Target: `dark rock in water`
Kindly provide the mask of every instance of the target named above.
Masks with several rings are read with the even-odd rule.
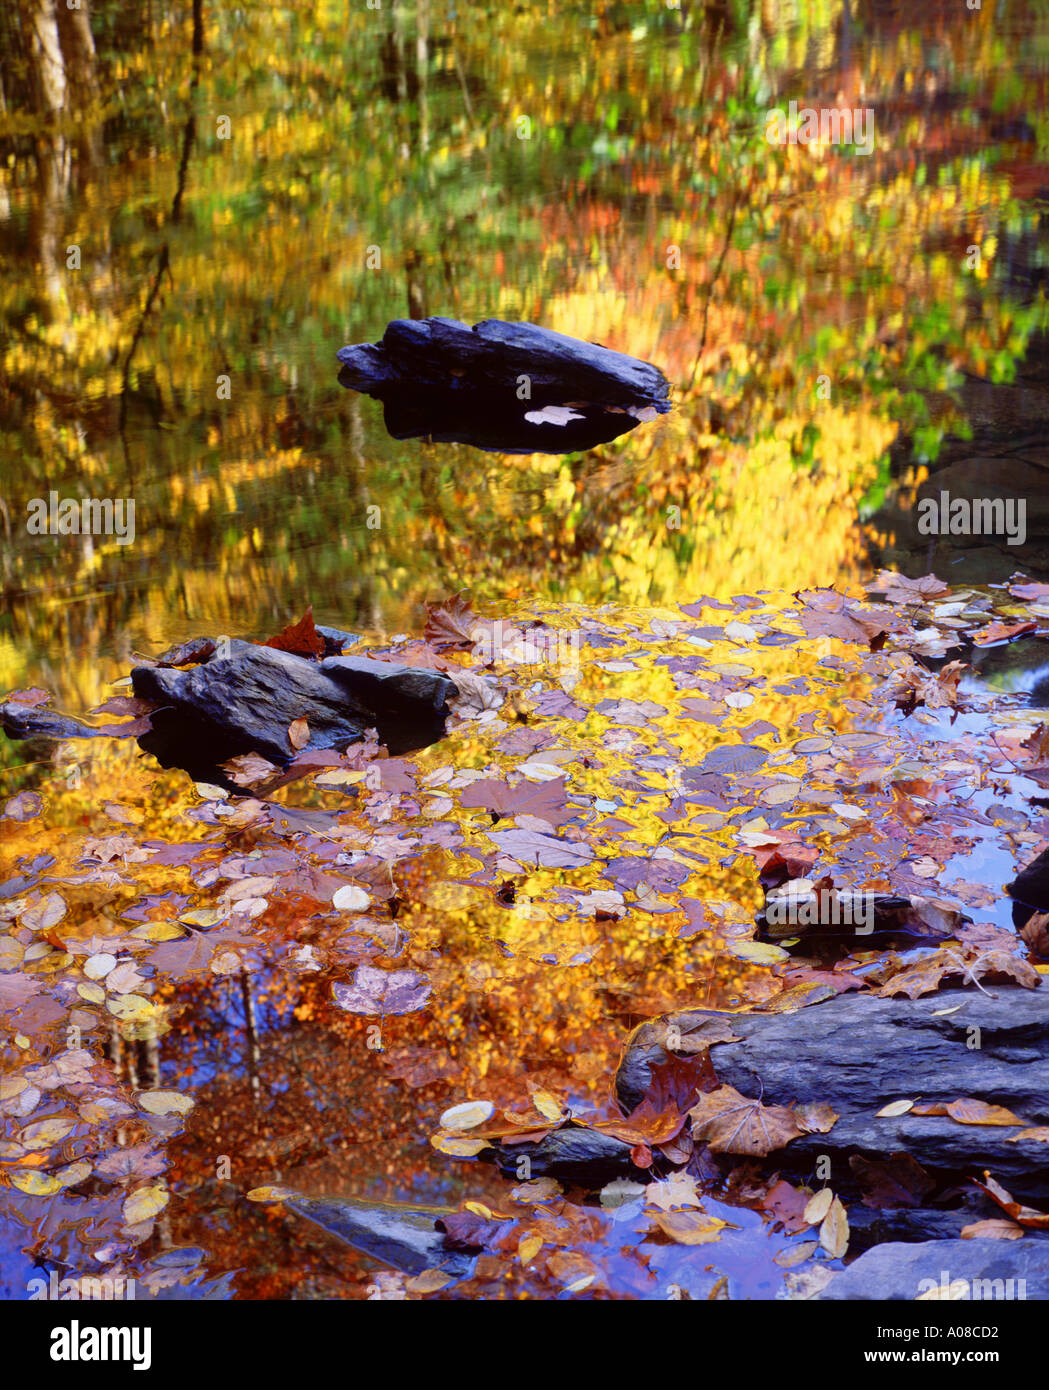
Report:
[[[452,1214],[452,1209],[420,1207],[366,1201],[353,1198],[316,1198],[296,1195],[283,1201],[286,1207],[334,1234],[354,1248],[381,1263],[413,1275],[427,1269],[440,1269],[453,1278],[463,1278],[471,1272],[475,1256],[447,1247],[445,1235],[435,1226],[438,1219]]]
[[[906,896],[823,886],[807,880],[789,880],[785,875],[761,876],[760,881],[765,891],[765,903],[755,916],[758,939],[776,944],[787,940],[786,950],[799,955],[843,954],[854,949],[906,948],[922,941],[943,940],[973,920],[944,901],[928,896]]]
[[[1003,1240],[979,1238],[881,1244],[866,1252],[831,1280],[818,1296],[822,1300],[904,1300],[912,1302],[921,1295],[943,1287],[942,1298],[988,1302],[1007,1300],[1044,1300],[1049,1297],[1049,1243],[1025,1239]]]
[[[604,1132],[568,1123],[534,1143],[520,1143],[484,1152],[484,1159],[494,1158],[504,1176],[520,1179],[523,1171],[519,1166],[522,1158],[528,1159],[528,1177],[548,1176],[587,1184],[598,1184],[633,1171],[628,1144]]]
[[[1012,914],[1014,925],[1022,929],[1033,915],[1049,911],[1049,850],[1043,852],[1021,871],[1011,883],[1005,885],[1005,890],[1013,899]]]
[[[845,994],[797,1012],[769,1016],[692,1011],[640,1026],[630,1038],[616,1077],[616,1095],[627,1112],[636,1107],[647,1089],[652,1069],[668,1055],[659,1041],[666,1024],[676,1024],[683,1034],[708,1017],[728,1022],[740,1041],[712,1044],[710,1058],[718,1080],[769,1105],[827,1101],[840,1116],[829,1132],[801,1135],[775,1154],[775,1164],[783,1170],[810,1175],[819,1155],[831,1156],[836,1189],[850,1178],[850,1160],[855,1154],[881,1160],[902,1152],[911,1155],[938,1181],[981,1177],[986,1168],[1014,1195],[1034,1204],[1049,1199],[1049,1173],[1044,1146],[1032,1140],[1014,1140],[1019,1128],[958,1123],[948,1116],[877,1117],[876,1111],[894,1100],[920,1098],[925,1102],[979,1099],[1009,1108],[1027,1128],[1049,1124],[1049,990],[995,984],[993,996],[971,988],[935,993],[916,1000]]]
[[[15,701],[0,704],[0,727],[12,740],[23,740],[37,738],[59,741],[74,738],[86,738],[112,736],[110,731],[93,727],[80,720],[48,710]]]
[[[208,772],[241,753],[255,752],[281,767],[304,749],[339,749],[361,739],[368,728],[375,726],[390,752],[399,753],[430,744],[443,734],[447,698],[457,691],[451,680],[438,672],[350,656],[332,656],[318,663],[283,651],[238,641],[230,644],[230,656],[213,656],[205,663],[189,670],[140,666],[131,671],[134,694],[160,706],[151,715],[152,728],[139,742],[165,766],[184,767],[200,780],[218,780]],[[288,728],[297,719],[306,719],[310,735],[302,750],[291,747]]]
[[[968,1190],[953,1189],[942,1201],[951,1205],[872,1208],[859,1202],[850,1202],[848,1210],[850,1255],[861,1252],[875,1245],[887,1242],[914,1242],[949,1239],[960,1239],[963,1228],[992,1216],[1003,1217],[1005,1213],[991,1210],[987,1198],[974,1185]],[[1023,1240],[1049,1241],[1049,1230],[1026,1229]]]
[[[459,692],[453,682],[440,672],[350,655],[329,655],[320,661],[238,639],[199,639],[164,654],[171,660],[201,663],[186,670],[172,664],[135,667],[131,673],[134,695],[158,707],[137,719],[99,727],[25,702],[11,701],[0,704],[0,728],[11,738],[63,741],[71,738],[133,737],[165,767],[180,767],[197,779],[242,792],[220,766],[241,754],[256,753],[282,769],[300,753],[312,750],[341,750],[376,728],[381,742],[395,755],[427,746],[444,735],[448,698]],[[318,628],[331,650],[340,651],[358,638],[335,629]],[[300,718],[306,721],[309,736],[301,747],[291,746],[289,727]]]
[[[338,629],[322,625],[316,623],[315,630],[326,642],[326,655],[333,655],[341,653],[346,647],[354,645],[361,640],[360,636]]]
[[[668,382],[659,369],[638,359],[531,324],[487,320],[472,327],[447,317],[394,321],[389,324],[380,343],[352,345],[339,350],[340,384],[382,400],[386,427],[395,439],[426,437],[437,441],[467,443],[490,451],[569,453],[608,441],[670,410]]]

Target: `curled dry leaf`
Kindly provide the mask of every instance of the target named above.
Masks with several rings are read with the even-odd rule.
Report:
[[[1022,1238],[1024,1234],[1024,1228],[1013,1221],[997,1218],[989,1218],[964,1226],[961,1231],[960,1238],[965,1239],[980,1239],[984,1238],[1008,1240]]]
[[[971,1180],[979,1187],[1015,1222],[1021,1226],[1033,1229],[1049,1229],[1049,1213],[1039,1211],[1025,1206],[1014,1199],[1008,1191],[991,1176],[989,1172],[984,1172],[985,1181]]]
[[[804,1219],[807,1224],[814,1225],[822,1223],[828,1212],[835,1195],[831,1189],[825,1187],[810,1198],[804,1209]]]

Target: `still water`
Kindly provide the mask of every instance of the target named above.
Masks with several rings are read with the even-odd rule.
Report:
[[[766,3],[717,7],[400,5],[347,15],[343,5],[223,6],[172,7],[132,20],[117,5],[97,4],[91,99],[50,119],[34,113],[31,67],[14,17],[6,23],[4,162],[0,175],[4,544],[0,676],[9,687],[40,679],[80,702],[125,667],[129,656],[211,629],[261,636],[313,604],[317,619],[359,630],[414,630],[424,600],[467,586],[482,606],[532,598],[638,602],[856,580],[880,559],[973,582],[1045,567],[1047,367],[1044,337],[1047,28],[1039,7]],[[585,454],[519,458],[387,437],[378,403],[338,388],[336,350],[378,338],[392,317],[524,318],[656,362],[674,386],[675,413]],[[1026,497],[1025,545],[1002,536],[930,539],[916,533],[915,493],[928,469],[948,469],[951,494]],[[29,505],[55,496],[135,501],[134,537],[30,535]],[[865,140],[770,143],[770,110],[789,120],[793,109],[865,115]]]

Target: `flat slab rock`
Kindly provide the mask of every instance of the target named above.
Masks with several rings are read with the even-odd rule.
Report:
[[[958,1123],[947,1116],[878,1118],[875,1112],[896,1099],[950,1102],[968,1097],[1008,1107],[1028,1127],[1049,1125],[1049,990],[996,984],[992,996],[972,988],[937,992],[914,1001],[850,994],[792,1013],[772,1015],[688,1011],[643,1024],[630,1038],[615,1079],[617,1097],[628,1112],[641,1100],[653,1067],[667,1056],[659,1041],[661,1024],[674,1024],[684,1033],[706,1017],[728,1021],[740,1041],[713,1044],[709,1054],[718,1080],[766,1103],[829,1102],[840,1117],[828,1133],[801,1136],[774,1154],[775,1165],[786,1172],[811,1173],[817,1155],[830,1155],[835,1174],[848,1173],[850,1157],[886,1158],[896,1153],[909,1153],[932,1175],[981,1178],[985,1168],[1015,1196],[1036,1205],[1049,1199],[1049,1168],[1046,1145],[1031,1140],[1011,1141],[1018,1128]]]
[[[425,746],[443,735],[447,699],[458,691],[452,681],[439,672],[346,655],[328,657],[318,662],[273,648],[235,641],[228,656],[216,656],[189,670],[141,665],[131,672],[134,694],[160,706],[151,716],[152,730],[139,741],[164,766],[209,768],[246,752],[256,752],[281,767],[303,749],[341,748],[361,739],[368,728],[377,727],[381,740],[395,753]],[[301,749],[293,748],[287,731],[298,718],[307,720],[308,739]]]
[[[959,1301],[1044,1300],[1049,1298],[1049,1241],[1003,1240],[977,1238],[929,1241],[918,1243],[886,1243],[870,1249],[834,1277],[817,1297],[822,1300],[913,1300],[934,1289],[952,1288],[950,1297]]]
[[[290,1210],[318,1225],[359,1251],[384,1264],[412,1275],[437,1267],[456,1279],[468,1274],[474,1262],[469,1254],[448,1247],[444,1235],[436,1224],[440,1217],[453,1214],[452,1208],[418,1207],[369,1201],[350,1197],[327,1198],[295,1195],[286,1199],[284,1205]]]
[[[397,439],[418,437],[464,443],[499,452],[571,452],[605,442],[670,409],[668,381],[656,366],[627,355],[528,323],[485,320],[472,327],[449,317],[390,321],[380,342],[350,345],[338,351],[340,384],[382,400],[387,431]]]

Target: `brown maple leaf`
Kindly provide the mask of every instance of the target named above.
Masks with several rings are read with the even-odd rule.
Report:
[[[260,754],[253,752],[238,755],[221,765],[229,780],[238,786],[248,790],[265,793],[273,789],[276,780],[282,776],[282,770]]]
[[[513,787],[505,781],[494,779],[482,779],[465,788],[459,797],[462,807],[483,807],[501,818],[525,814],[534,816],[554,827],[560,827],[576,813],[566,806],[566,778],[562,776],[538,783],[523,780]]]
[[[960,977],[964,984],[972,983],[981,989],[980,980],[1011,980],[1027,988],[1036,988],[1040,982],[1040,975],[1025,959],[1003,950],[993,949],[981,952],[945,947],[892,974],[877,992],[882,998],[903,994],[912,999],[937,990],[944,979]]]
[[[673,1140],[681,1132],[697,1094],[715,1078],[705,1051],[698,1056],[680,1056],[673,1054],[651,1068],[649,1084],[641,1101],[627,1117],[590,1121],[589,1127],[608,1133],[632,1145],[657,1146]]]
[[[1007,623],[999,621],[995,621],[972,634],[972,643],[977,646],[986,645],[1013,638],[1037,630],[1038,624],[1032,620],[1015,623]]]
[[[426,602],[427,616],[423,636],[436,648],[472,648],[475,640],[473,632],[478,620],[470,605],[467,590],[461,590],[450,596],[434,603]]]
[[[1011,1111],[1004,1107],[973,1098],[961,1098],[946,1104],[946,1114],[958,1123],[972,1125],[1021,1126],[1024,1122]]]
[[[805,605],[796,616],[808,637],[832,637],[851,642],[868,644],[888,633],[905,629],[908,625],[903,617],[887,607],[875,605],[860,607],[833,591],[812,591],[795,595]]]
[[[1049,913],[1034,913],[1020,931],[1020,935],[1032,955],[1044,960],[1049,959]]]
[[[966,664],[958,661],[950,661],[934,676],[916,661],[899,672],[899,680],[894,692],[896,706],[909,714],[920,705],[930,709],[942,708],[963,709],[958,694],[958,686],[962,675],[968,668]]]
[[[943,596],[950,592],[950,586],[932,574],[913,579],[891,571],[880,570],[874,579],[865,585],[866,592],[883,594],[888,602],[898,604],[923,603],[929,599]]]
[[[730,1086],[725,1085],[703,1096],[691,1112],[693,1138],[704,1141],[715,1152],[748,1154],[763,1157],[784,1146],[803,1133],[791,1108],[779,1106],[765,1106],[761,1101],[745,1097]]]
[[[1021,747],[1029,752],[1031,764],[1042,765],[1049,762],[1049,724],[1042,722],[1037,725],[1033,733],[1026,739],[1021,742]]]
[[[197,638],[183,644],[170,647],[154,660],[155,666],[170,668],[206,662],[217,649],[217,642],[210,638]]]

